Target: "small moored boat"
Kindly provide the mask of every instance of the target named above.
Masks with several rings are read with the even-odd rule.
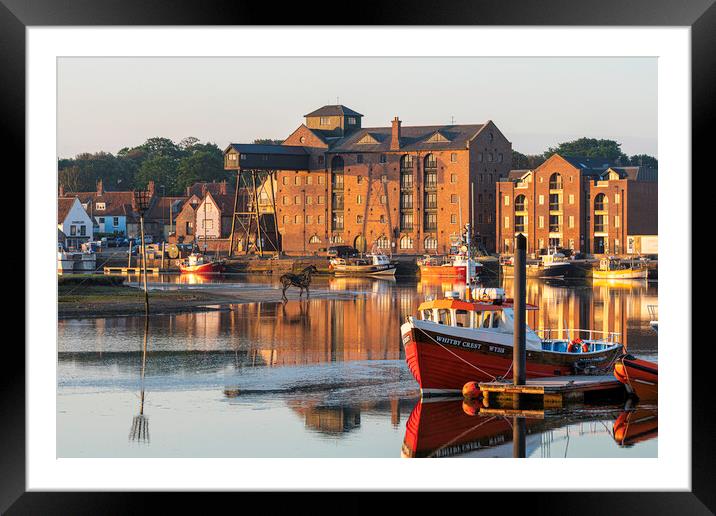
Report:
[[[623,262],[610,257],[601,259],[598,267],[593,269],[592,274],[594,279],[647,279],[648,275],[648,270],[643,264],[631,262]]]
[[[639,359],[629,354],[625,354],[619,357],[614,367],[614,376],[627,387],[628,391],[636,396],[641,400],[655,400],[658,396],[658,364],[650,361]]]
[[[206,273],[221,272],[223,265],[222,261],[213,260],[200,253],[193,253],[188,256],[188,258],[178,264],[181,273],[190,273],[199,274]]]
[[[504,298],[504,290],[475,288],[472,297],[477,301],[463,301],[449,291],[443,299],[427,301],[419,305],[418,316],[410,316],[400,328],[409,369],[419,384],[423,395],[457,394],[468,381],[493,381],[499,378],[507,379],[512,377],[512,364],[514,332],[514,313],[513,300]],[[611,372],[616,359],[623,353],[623,346],[616,341],[617,333],[605,334],[599,331],[575,329],[543,330],[539,333],[526,327],[526,378]],[[528,305],[527,310],[537,310],[536,306]],[[592,338],[596,334],[605,338]]]
[[[421,278],[447,278],[465,280],[467,273],[468,265],[470,268],[470,278],[476,278],[480,273],[483,265],[477,260],[467,257],[467,255],[460,253],[450,257],[440,258],[436,256],[426,255],[417,261],[420,271]]]
[[[361,276],[391,276],[395,275],[396,269],[396,265],[392,263],[389,257],[381,253],[373,253],[371,254],[366,254],[365,257],[351,258],[334,258],[330,260],[329,269],[334,272],[336,276],[348,276],[352,275]]]
[[[526,273],[528,278],[561,278],[569,276],[574,267],[573,263],[562,253],[550,249],[547,254],[541,256],[539,261],[533,261],[526,264]],[[505,277],[514,277],[514,257],[501,258],[500,264]]]

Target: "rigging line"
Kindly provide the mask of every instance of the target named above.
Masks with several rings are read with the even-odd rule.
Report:
[[[449,446],[463,436],[470,432],[475,430],[488,423],[498,418],[496,416],[492,416],[486,420],[481,422],[474,426],[466,430],[455,437],[432,452],[428,457],[428,459],[432,457],[442,450]]]

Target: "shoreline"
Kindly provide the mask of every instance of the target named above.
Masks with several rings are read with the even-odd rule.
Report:
[[[281,289],[261,286],[238,289],[218,288],[203,290],[178,289],[174,290],[149,290],[149,315],[223,311],[231,310],[228,305],[254,303],[282,303]],[[140,288],[126,285],[98,286],[85,286],[79,291],[74,291],[70,288],[60,286],[58,290],[57,320],[133,316],[145,315],[144,294]],[[341,298],[340,293],[328,292],[321,290],[315,290],[312,296],[325,298],[327,294],[332,297]],[[298,290],[290,289],[285,293],[289,301],[300,299]]]

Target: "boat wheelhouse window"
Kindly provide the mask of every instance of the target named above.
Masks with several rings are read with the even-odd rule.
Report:
[[[485,328],[490,328],[491,324],[492,317],[492,313],[491,312],[487,312],[484,316],[482,323],[482,327]]]
[[[455,313],[456,326],[461,327],[471,327],[470,320],[470,313],[466,310],[457,309]]]
[[[499,326],[499,314],[497,313],[493,313],[492,316],[492,322],[491,327],[494,328],[498,328]]]
[[[423,310],[423,320],[431,321],[432,319],[432,309],[427,309]]]
[[[473,311],[472,314],[472,322],[471,327],[474,328],[479,328],[481,325],[482,312],[480,311]]]
[[[438,309],[438,321],[436,321],[440,324],[451,325],[451,317],[450,310],[448,309]]]

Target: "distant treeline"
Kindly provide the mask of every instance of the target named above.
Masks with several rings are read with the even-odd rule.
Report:
[[[80,154],[70,159],[60,159],[58,163],[59,180],[67,192],[94,191],[99,178],[103,180],[103,187],[109,191],[145,188],[149,181],[153,180],[159,193],[167,195],[182,195],[187,187],[199,181],[234,181],[234,174],[223,169],[223,150],[213,143],[200,143],[197,138],[188,137],[175,144],[171,139],[155,137],[136,147],[126,147],[114,154],[104,152]],[[658,169],[658,162],[656,158],[646,155],[627,156],[621,150],[621,145],[617,141],[582,138],[561,144],[538,155],[525,155],[513,150],[512,169],[533,169],[556,152],[566,156],[603,157],[619,165],[641,165]],[[281,140],[257,139],[254,144],[280,144]]]
[[[541,154],[531,155],[526,155],[513,150],[512,163],[512,169],[534,169],[555,153],[565,156],[594,157],[605,158],[617,165],[626,166],[641,166],[658,169],[658,160],[654,157],[644,154],[628,156],[622,152],[620,143],[613,140],[588,138],[584,137],[576,140],[561,143]]]

